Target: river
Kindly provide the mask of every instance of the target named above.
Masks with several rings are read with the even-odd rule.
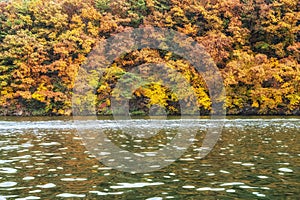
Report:
[[[197,152],[207,129],[206,125],[210,123],[210,119],[190,119],[184,129],[197,134],[189,146],[180,157],[162,168],[158,168],[152,171],[140,173],[134,171],[126,172],[105,164],[88,150],[88,146],[83,144],[82,135],[78,130],[78,125],[95,134],[100,130],[105,132],[110,141],[114,140],[114,144],[124,150],[137,153],[146,152],[155,159],[155,151],[165,146],[178,133],[177,129],[181,119],[155,120],[135,119],[122,126],[107,118],[96,120],[88,119],[74,122],[71,118],[27,117],[1,117],[0,124],[0,199],[126,199],[146,199],[150,200],[171,199],[300,199],[300,142],[300,117],[255,117],[243,118],[229,117],[223,120],[224,124],[221,136],[211,152],[205,158],[200,158]],[[139,135],[130,136],[124,132],[130,132],[151,134],[147,136]],[[107,151],[102,151],[103,159],[111,156]],[[92,125],[97,123],[97,127]]]

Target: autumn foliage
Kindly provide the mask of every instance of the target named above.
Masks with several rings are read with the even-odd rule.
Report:
[[[203,46],[213,59],[222,74],[226,88],[226,106],[228,114],[271,114],[300,115],[300,3],[296,0],[123,0],[25,0],[14,0],[0,3],[0,115],[72,115],[72,97],[75,80],[80,66],[84,64],[89,54],[100,40],[106,39],[129,28],[151,26],[172,29],[191,37]],[[158,49],[146,48],[130,52],[114,61],[106,70],[102,78],[94,84],[97,88],[95,105],[98,114],[111,114],[111,97],[118,81],[129,69],[147,63],[164,63],[169,67],[179,72],[191,85],[197,97],[197,105],[201,113],[208,114],[211,108],[209,92],[201,76],[188,61],[172,52],[168,52]],[[135,90],[130,101],[130,109],[133,114],[146,114],[153,105],[164,108],[168,114],[176,114],[180,113],[179,98],[160,83],[155,81]],[[81,103],[90,97],[85,98],[76,103]]]

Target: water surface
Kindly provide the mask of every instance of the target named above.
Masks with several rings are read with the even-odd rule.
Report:
[[[0,199],[92,199],[235,199],[300,199],[299,179],[300,153],[299,137],[300,131],[300,117],[291,117],[289,118],[251,118],[237,119],[231,118],[226,120],[221,137],[215,147],[206,158],[199,159],[197,150],[201,145],[202,140],[210,120],[206,119],[191,119],[184,129],[197,132],[194,142],[180,158],[168,166],[149,173],[131,173],[123,172],[107,167],[88,152],[81,139],[76,127],[81,127],[92,132],[102,128],[109,138],[122,149],[138,153],[145,152],[154,152],[165,145],[175,136],[180,120],[176,119],[161,121],[137,119],[116,124],[113,120],[81,120],[74,126],[72,120],[63,118],[2,118],[0,122]],[[141,135],[130,136],[127,132],[141,133]],[[109,155],[103,151],[104,157]]]

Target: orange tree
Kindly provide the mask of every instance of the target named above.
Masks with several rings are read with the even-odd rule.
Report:
[[[86,1],[80,0],[61,1],[51,0],[17,0],[9,2],[0,2],[0,115],[71,115],[71,100],[74,81],[79,68],[98,41],[129,28],[134,28],[148,25],[172,29],[188,35],[204,46],[222,73],[227,92],[226,106],[228,114],[300,114],[300,77],[299,54],[300,40],[299,30],[300,23],[299,4],[297,0],[275,0],[271,1],[259,0],[208,0],[204,1],[188,0],[90,0]],[[189,62],[177,55],[157,49],[143,49],[129,52],[121,58],[117,58],[106,71],[102,79],[93,84],[97,87],[96,93],[97,97],[95,104],[99,114],[110,114],[110,99],[113,89],[122,75],[126,74],[129,69],[144,63],[162,62],[171,69],[178,71],[189,82],[197,97],[197,104],[200,110],[207,113],[211,110],[211,103],[209,94],[204,81]],[[179,99],[167,88],[157,81],[135,90],[131,103],[132,111],[147,113],[151,105],[158,105],[165,108],[171,115],[181,112],[178,103]],[[77,103],[87,101],[91,98],[88,96],[83,99],[79,99]]]

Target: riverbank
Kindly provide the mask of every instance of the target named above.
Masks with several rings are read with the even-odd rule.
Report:
[[[33,117],[46,116],[50,117],[59,116],[72,116],[72,110],[70,109],[61,112],[61,114],[56,112],[55,113],[49,112],[47,113],[42,110],[20,110],[4,109],[0,109],[0,116],[9,116],[28,117],[32,116]],[[264,113],[259,113],[259,110],[255,108],[248,107],[247,109],[244,109],[238,112],[230,110],[226,110],[226,116],[300,116],[300,108],[292,111],[286,111],[282,110],[276,111],[271,111]],[[138,117],[142,117],[149,116],[149,112],[141,111],[132,111],[131,113],[130,111],[130,116]],[[96,113],[97,116],[108,117],[109,117],[113,116],[111,112],[109,111],[105,113]],[[210,116],[210,112],[206,111],[202,112],[200,110],[200,116]],[[170,116],[180,116],[180,113],[165,113],[165,115]],[[156,114],[151,114],[154,115]]]

